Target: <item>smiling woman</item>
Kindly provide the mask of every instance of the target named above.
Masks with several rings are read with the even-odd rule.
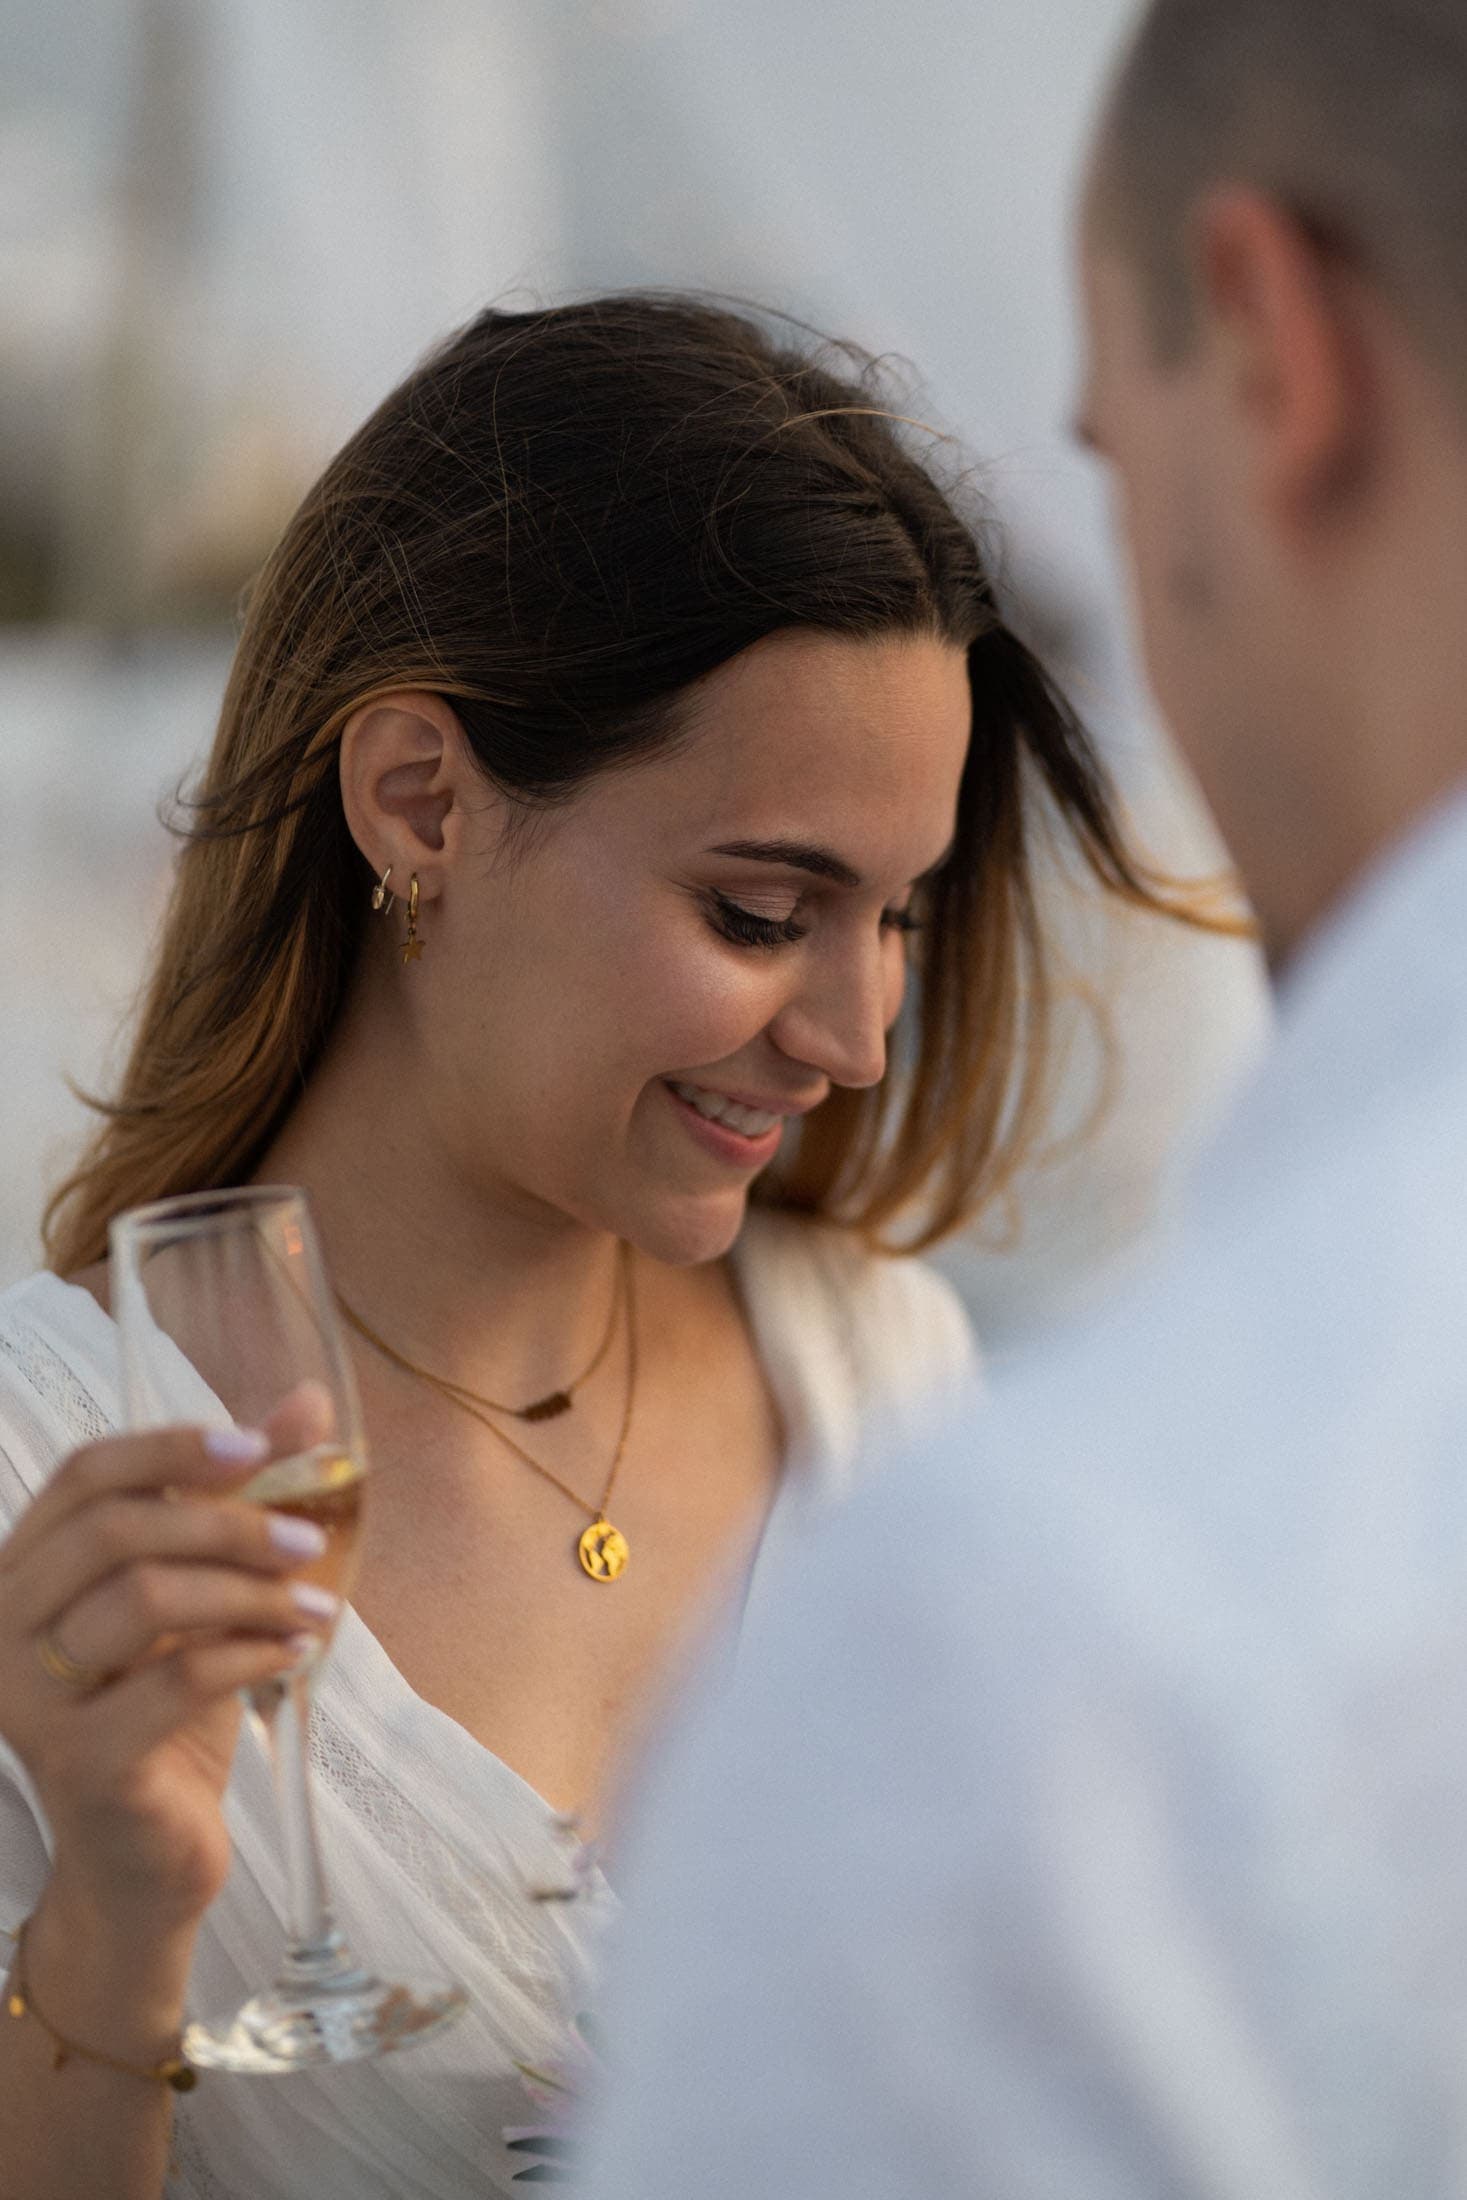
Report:
[[[744,317],[675,299],[616,298],[534,314],[486,313],[429,359],[347,445],[308,497],[255,590],[166,937],[122,1094],[97,1149],[52,1204],[49,1251],[62,1271],[102,1257],[107,1218],[120,1204],[250,1173],[294,1104],[346,1000],[365,925],[357,884],[362,857],[337,791],[343,728],[371,696],[420,688],[450,707],[462,753],[512,824],[549,818],[598,775],[675,750],[707,716],[718,672],[773,635],[939,643],[964,657],[975,733],[941,863],[919,894],[913,1077],[833,1103],[767,1196],[877,1232],[921,1198],[929,1242],[962,1223],[1011,1176],[1033,1129],[1042,1080],[1044,956],[1028,866],[1032,797],[1045,795],[1104,884],[1141,903],[1160,898],[1125,850],[1091,745],[1044,673],[1002,618],[974,530],[910,453],[866,363],[862,380],[780,347]],[[876,656],[854,652],[848,691]],[[815,842],[829,839],[818,808],[807,802]]]
[[[298,2076],[288,2099],[214,2081],[191,2100],[170,2195],[457,2200],[515,2183],[519,2069],[552,2061],[582,1995],[609,1889],[600,1870],[567,1854],[563,1814],[602,1831],[687,1634],[721,1609],[758,1610],[770,1552],[807,1507],[845,1488],[870,1428],[927,1413],[968,1377],[972,1349],[957,1303],[919,1262],[888,1256],[956,1227],[1008,1181],[1044,1098],[1045,956],[1029,861],[1036,819],[1057,825],[1115,894],[1165,907],[1125,849],[1089,742],[999,609],[975,533],[909,449],[868,365],[794,350],[742,315],[672,298],[619,298],[474,321],[384,402],[312,490],[256,586],[120,1094],[50,1215],[51,1272],[0,1298],[0,1507],[23,1596],[0,1607],[0,1723],[31,1779],[0,1777],[0,1897],[27,1913],[27,1980],[68,2038],[145,2071],[174,2032],[191,1961],[216,2001],[233,2003],[276,1939],[258,1779],[246,1751],[232,1808],[236,1871],[219,1894],[220,1793],[160,1776],[217,1708],[180,1691],[163,1723],[138,1711],[192,1627],[213,1644],[242,1607],[238,1564],[186,1565],[174,1553],[181,1507],[130,1497],[126,1551],[86,1497],[135,1471],[116,1450],[106,1234],[118,1211],[161,1196],[255,1178],[307,1188],[352,1329],[374,1463],[357,1590],[317,1704],[322,1809],[342,1907],[385,1966],[424,1945],[473,1992],[474,2015],[409,2068]],[[26,2042],[0,2034],[0,2129],[9,2159],[64,2160],[70,2200],[157,2200],[165,2109],[115,2077],[37,2086]],[[63,1745],[74,1706],[38,1649],[100,1679],[107,1748]]]

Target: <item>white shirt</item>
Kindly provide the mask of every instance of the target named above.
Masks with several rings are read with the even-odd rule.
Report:
[[[1386,861],[1296,969],[1274,1053],[1212,1160],[1185,1240],[1151,1282],[856,1497],[792,1557],[714,1730],[694,1724],[654,1780],[630,1888],[622,1973],[606,2014],[613,2070],[590,2139],[587,2200],[1335,2200],[1456,2200],[1467,2188],[1467,797]]]
[[[181,2102],[168,2200],[478,2200],[519,2189],[531,2157],[506,2145],[506,2132],[542,2121],[515,2068],[561,2060],[570,2016],[594,2005],[600,1939],[617,1900],[599,1871],[575,1901],[536,1902],[534,1891],[574,1884],[573,1852],[551,1807],[506,1764],[412,1690],[362,1621],[347,1608],[321,1685],[313,1727],[317,1816],[338,1915],[358,1957],[386,1975],[450,1974],[470,1989],[471,2015],[436,2041],[379,2062],[279,2079],[209,2075]],[[765,1611],[767,1578],[801,1519],[843,1495],[855,1467],[858,1432],[874,1413],[914,1428],[944,1393],[951,1399],[972,1365],[968,1324],[948,1287],[917,1263],[869,1257],[847,1235],[765,1213],[751,1216],[734,1258],[742,1301],[788,1437],[788,1468],[754,1568],[747,1609]],[[115,1327],[86,1292],[42,1275],[0,1295],[0,1534],[75,1446],[119,1425]],[[227,2012],[270,1979],[283,1946],[284,1890],[279,1839],[264,1756],[245,1730],[226,1805],[236,1851],[230,1882],[205,1919],[191,1983],[191,2007],[203,2015]],[[13,1926],[35,1906],[48,1872],[48,1831],[22,1769],[0,1743],[0,1926]],[[180,1418],[197,1418],[200,1398],[180,1396]]]

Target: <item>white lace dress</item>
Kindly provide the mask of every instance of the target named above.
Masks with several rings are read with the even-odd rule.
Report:
[[[527,2153],[508,2150],[504,2132],[539,2120],[514,2067],[560,2059],[570,2019],[592,2001],[599,1937],[617,1905],[604,1876],[594,1871],[574,1901],[535,1901],[535,1890],[567,1886],[570,1850],[554,1811],[515,1772],[409,1687],[367,1627],[348,1608],[321,1687],[313,1731],[322,1837],[341,1920],[359,1956],[383,1972],[437,1969],[465,1982],[472,2013],[438,2041],[377,2063],[283,2078],[208,2077],[178,2105],[176,2161],[166,2200],[473,2200],[530,2189]],[[744,1607],[748,1626],[775,1548],[848,1485],[863,1437],[875,1422],[909,1423],[943,1404],[973,1371],[968,1324],[946,1285],[917,1263],[870,1259],[837,1232],[756,1213],[735,1255],[742,1295],[788,1435],[789,1460]],[[74,1448],[119,1426],[114,1326],[88,1294],[42,1273],[0,1295],[0,1534]],[[228,2009],[266,1981],[283,1941],[284,1890],[267,1767],[246,1731],[227,1800],[236,1864],[201,1933],[190,1998],[201,2012]],[[36,1905],[48,1871],[46,1826],[21,1768],[0,1743],[0,1925],[13,1926]]]

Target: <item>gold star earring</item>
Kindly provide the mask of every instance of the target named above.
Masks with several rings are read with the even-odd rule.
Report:
[[[411,876],[408,900],[408,932],[402,951],[403,965],[422,958],[422,944],[417,935],[417,919],[419,903],[419,876],[415,873]]]

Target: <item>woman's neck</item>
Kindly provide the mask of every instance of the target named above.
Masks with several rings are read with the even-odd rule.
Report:
[[[403,1098],[412,1087],[397,1072],[390,1047],[364,1044],[366,1033],[347,1027],[313,1074],[307,1092],[258,1166],[258,1180],[297,1183],[309,1193],[334,1283],[351,1309],[397,1350],[434,1371],[493,1397],[534,1398],[559,1388],[597,1348],[616,1287],[617,1242],[607,1233],[590,1229],[506,1186],[465,1179]]]

